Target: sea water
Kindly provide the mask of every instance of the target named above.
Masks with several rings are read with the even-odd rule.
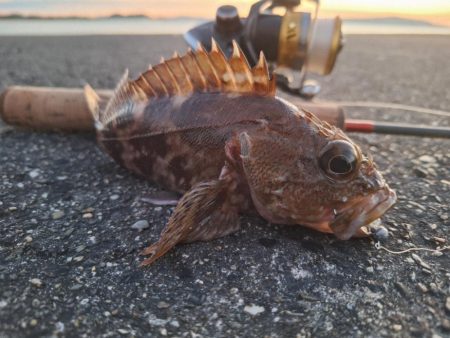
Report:
[[[188,18],[178,19],[122,18],[110,18],[106,19],[53,19],[49,20],[41,19],[0,19],[0,35],[116,35],[141,34],[145,35],[156,34],[182,34],[191,28],[208,21],[204,19],[192,19]],[[343,22],[343,34],[450,34],[450,27],[435,26],[426,24],[422,25],[402,23],[401,24],[389,23],[354,21],[349,20]]]

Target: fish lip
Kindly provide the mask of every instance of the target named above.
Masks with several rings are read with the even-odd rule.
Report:
[[[395,191],[390,189],[386,184],[383,188],[368,196],[363,198],[337,214],[335,219],[330,223],[330,227],[338,238],[342,240],[347,240],[353,236],[358,229],[374,221],[379,218],[396,203],[397,197]]]

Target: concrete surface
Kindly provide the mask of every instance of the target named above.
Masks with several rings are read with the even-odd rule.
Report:
[[[2,126],[0,137],[0,337],[156,337],[160,336],[195,337],[450,337],[450,260],[448,251],[438,255],[432,252],[418,251],[397,255],[376,249],[371,239],[343,241],[299,227],[273,226],[256,217],[242,217],[242,231],[216,241],[179,246],[146,270],[139,268],[138,251],[157,239],[171,212],[171,208],[150,206],[142,199],[157,188],[151,183],[142,181],[116,165],[98,149],[93,136],[80,134],[34,133]],[[320,98],[324,100],[365,100],[394,102],[450,111],[450,37],[350,36],[332,75],[321,80],[323,88]],[[0,37],[0,90],[11,84],[54,86],[80,86],[87,82],[96,87],[113,87],[126,67],[136,74],[176,50],[183,52],[186,47],[181,37],[169,36],[129,37]],[[399,197],[398,204],[382,219],[391,236],[383,245],[393,250],[421,247],[430,249],[449,244],[450,140],[352,134],[358,143],[370,152]],[[450,118],[406,112],[361,108],[348,110],[350,116],[450,126]],[[148,220],[150,227],[140,232],[131,227],[137,220]]]

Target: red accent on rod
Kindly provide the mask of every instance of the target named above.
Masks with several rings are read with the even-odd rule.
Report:
[[[345,131],[355,132],[359,132],[370,133],[374,132],[375,126],[374,121],[368,120],[347,119],[346,120],[344,126]]]

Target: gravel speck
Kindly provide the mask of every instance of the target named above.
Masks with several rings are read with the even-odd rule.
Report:
[[[394,324],[393,326],[392,324],[392,329],[396,332],[398,332],[402,330],[402,325],[398,324]]]
[[[40,288],[43,284],[44,283],[40,280],[42,279],[36,278],[32,278],[30,281],[31,284],[36,287]]]
[[[62,211],[58,210],[52,213],[52,219],[55,220],[62,219],[60,218],[64,217],[65,213]]]
[[[28,174],[30,177],[31,178],[33,179],[39,176],[40,174],[40,173],[39,169],[35,169],[31,171]]]

